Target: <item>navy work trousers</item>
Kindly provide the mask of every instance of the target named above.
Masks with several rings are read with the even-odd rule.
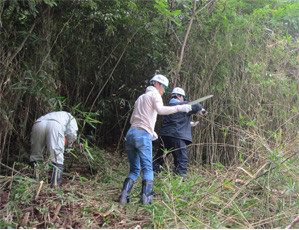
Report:
[[[159,172],[161,170],[161,166],[165,163],[163,155],[164,153],[163,149],[165,149],[170,150],[173,156],[174,160],[174,170],[173,168],[174,173],[182,175],[187,174],[187,170],[188,158],[187,154],[186,141],[181,139],[176,138],[167,136],[161,136],[162,141],[160,145],[159,149],[153,160],[153,169],[155,172]]]

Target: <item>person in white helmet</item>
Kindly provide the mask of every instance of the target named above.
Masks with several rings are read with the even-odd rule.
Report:
[[[131,126],[126,135],[125,147],[130,167],[130,171],[123,184],[122,192],[119,198],[119,204],[127,204],[129,201],[129,196],[135,180],[139,177],[141,169],[143,173],[141,201],[143,205],[147,205],[151,204],[153,197],[153,185],[154,175],[152,165],[152,140],[156,140],[158,137],[154,130],[157,117],[157,114],[164,115],[180,112],[188,113],[191,109],[191,105],[163,106],[162,96],[168,87],[169,81],[165,76],[158,74],[153,77],[150,81],[151,85],[146,88],[146,92],[140,96],[138,98],[135,102],[133,113],[130,120]]]
[[[78,128],[76,120],[70,113],[63,111],[49,113],[37,119],[34,123],[31,134],[31,147],[30,164],[34,169],[35,178],[38,179],[37,170],[39,163],[44,162],[44,158],[43,153],[46,147],[49,154],[49,158],[53,165],[53,171],[51,181],[51,186],[55,187],[61,184],[62,178],[64,159],[64,152],[66,143],[70,147],[75,140],[76,140]]]
[[[198,103],[192,106],[192,110],[187,113],[177,113],[169,115],[163,116],[163,120],[161,129],[160,133],[161,139],[161,143],[158,151],[153,160],[153,170],[156,172],[160,172],[164,163],[164,154],[163,149],[172,150],[172,154],[174,159],[174,168],[173,170],[175,174],[183,175],[187,175],[187,165],[188,161],[187,150],[186,145],[192,143],[191,127],[195,126],[200,122],[191,122],[191,115],[200,112],[201,116],[207,114],[206,110],[202,108],[202,104]],[[170,106],[175,106],[189,103],[188,102],[184,91],[181,87],[177,87],[173,89],[171,96],[173,96],[169,102]]]

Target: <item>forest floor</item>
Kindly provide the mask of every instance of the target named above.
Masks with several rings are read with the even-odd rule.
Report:
[[[66,165],[67,167],[63,176],[63,184],[57,188],[51,188],[49,182],[51,169],[45,170],[39,181],[31,179],[31,169],[25,164],[17,163],[7,169],[11,175],[0,176],[1,187],[0,192],[1,201],[0,206],[0,228],[75,228],[96,229],[103,228],[107,229],[136,228],[275,228],[296,228],[298,219],[298,173],[295,168],[274,167],[267,162],[249,166],[245,164],[238,167],[225,167],[221,165],[203,166],[193,163],[189,168],[188,176],[184,177],[175,176],[169,168],[155,177],[154,199],[151,206],[140,205],[141,179],[136,180],[132,191],[130,204],[120,206],[117,201],[121,192],[122,184],[128,172],[128,162],[117,160],[111,153],[106,155],[105,161],[98,167],[98,171],[92,175],[89,170],[92,165],[72,161]],[[293,165],[297,165],[296,160]]]

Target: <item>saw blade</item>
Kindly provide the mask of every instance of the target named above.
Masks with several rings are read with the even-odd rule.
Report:
[[[189,105],[193,105],[199,103],[212,97],[213,97],[213,95],[210,95],[203,97],[196,100],[188,103]]]

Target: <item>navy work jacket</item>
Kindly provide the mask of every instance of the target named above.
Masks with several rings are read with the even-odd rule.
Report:
[[[172,114],[168,115],[164,115],[163,118],[162,127],[160,132],[160,136],[167,136],[176,138],[184,140],[190,143],[192,142],[191,126],[190,121],[191,123],[191,115],[196,113],[202,110],[202,106],[200,103],[196,103],[198,104],[192,105],[192,109],[191,111],[187,113],[183,112],[179,112]],[[180,105],[184,104],[188,104],[190,102],[186,101],[182,102],[174,98],[172,98],[169,103],[170,106]]]

